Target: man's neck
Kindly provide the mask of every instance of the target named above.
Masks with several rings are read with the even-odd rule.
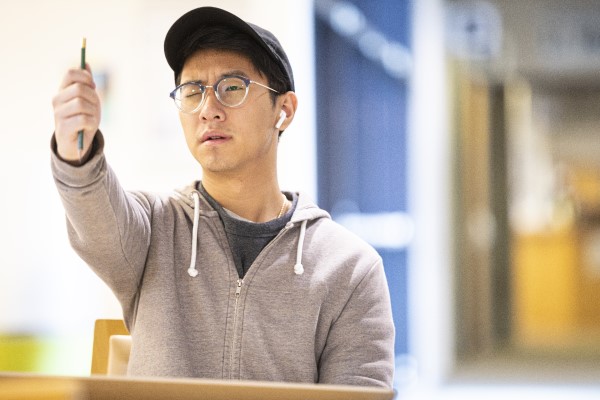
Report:
[[[204,171],[202,181],[205,190],[224,208],[231,211],[241,217],[254,222],[266,222],[278,217],[284,205],[284,197],[281,193],[276,176],[263,173],[254,175],[252,177],[244,176],[224,176],[221,174]]]

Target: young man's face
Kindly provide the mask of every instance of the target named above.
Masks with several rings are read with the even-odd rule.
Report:
[[[281,108],[279,100],[274,106],[271,100],[270,91],[256,84],[250,84],[247,97],[243,104],[235,108],[226,107],[218,101],[212,88],[207,89],[204,102],[198,111],[192,114],[180,113],[180,119],[189,149],[197,161],[201,164],[204,173],[228,174],[251,173],[273,173],[276,167],[276,155],[279,130],[275,127]],[[268,86],[268,82],[254,67],[249,59],[235,52],[219,50],[199,50],[187,59],[181,73],[181,84],[191,81],[200,81],[207,86],[211,86],[224,76],[233,75],[243,76]]]

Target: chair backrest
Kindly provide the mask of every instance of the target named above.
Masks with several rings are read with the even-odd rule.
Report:
[[[124,335],[130,335],[125,325],[123,320],[107,319],[99,319],[95,321],[91,374],[108,374],[111,369],[109,366],[109,355],[111,352],[111,336],[120,335],[121,339],[116,338],[112,341],[113,345],[129,341],[122,337]],[[122,350],[116,353],[123,354]],[[122,368],[116,368],[120,371]]]

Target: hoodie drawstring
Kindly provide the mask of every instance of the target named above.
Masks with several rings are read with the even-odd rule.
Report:
[[[192,249],[190,265],[188,270],[188,274],[192,277],[196,277],[198,274],[196,267],[197,243],[198,230],[199,214],[199,196],[198,192],[194,191],[192,195],[194,202],[194,216],[192,232]]]
[[[198,229],[199,219],[199,196],[198,192],[194,191],[191,196],[192,196],[194,203],[194,215],[192,231],[192,248],[190,264],[187,272],[191,277],[195,277],[199,274],[196,268],[197,246]],[[301,224],[298,242],[296,262],[294,269],[294,273],[301,276],[304,272],[304,268],[302,264],[303,247],[306,230],[307,220],[303,220]]]
[[[303,246],[306,230],[307,220],[302,221],[301,226],[298,243],[296,263],[294,267],[294,271],[296,275],[302,275],[304,271],[304,268],[302,264],[302,260]]]

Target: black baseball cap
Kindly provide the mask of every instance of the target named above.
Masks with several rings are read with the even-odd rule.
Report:
[[[171,27],[165,36],[164,49],[165,55],[168,63],[177,76],[180,73],[185,62],[182,50],[192,34],[208,26],[225,26],[237,31],[245,33],[265,50],[281,69],[285,76],[288,90],[294,91],[294,83],[292,69],[286,54],[276,37],[270,32],[258,26],[244,21],[235,15],[222,9],[211,7],[201,7],[190,11],[180,17]]]

